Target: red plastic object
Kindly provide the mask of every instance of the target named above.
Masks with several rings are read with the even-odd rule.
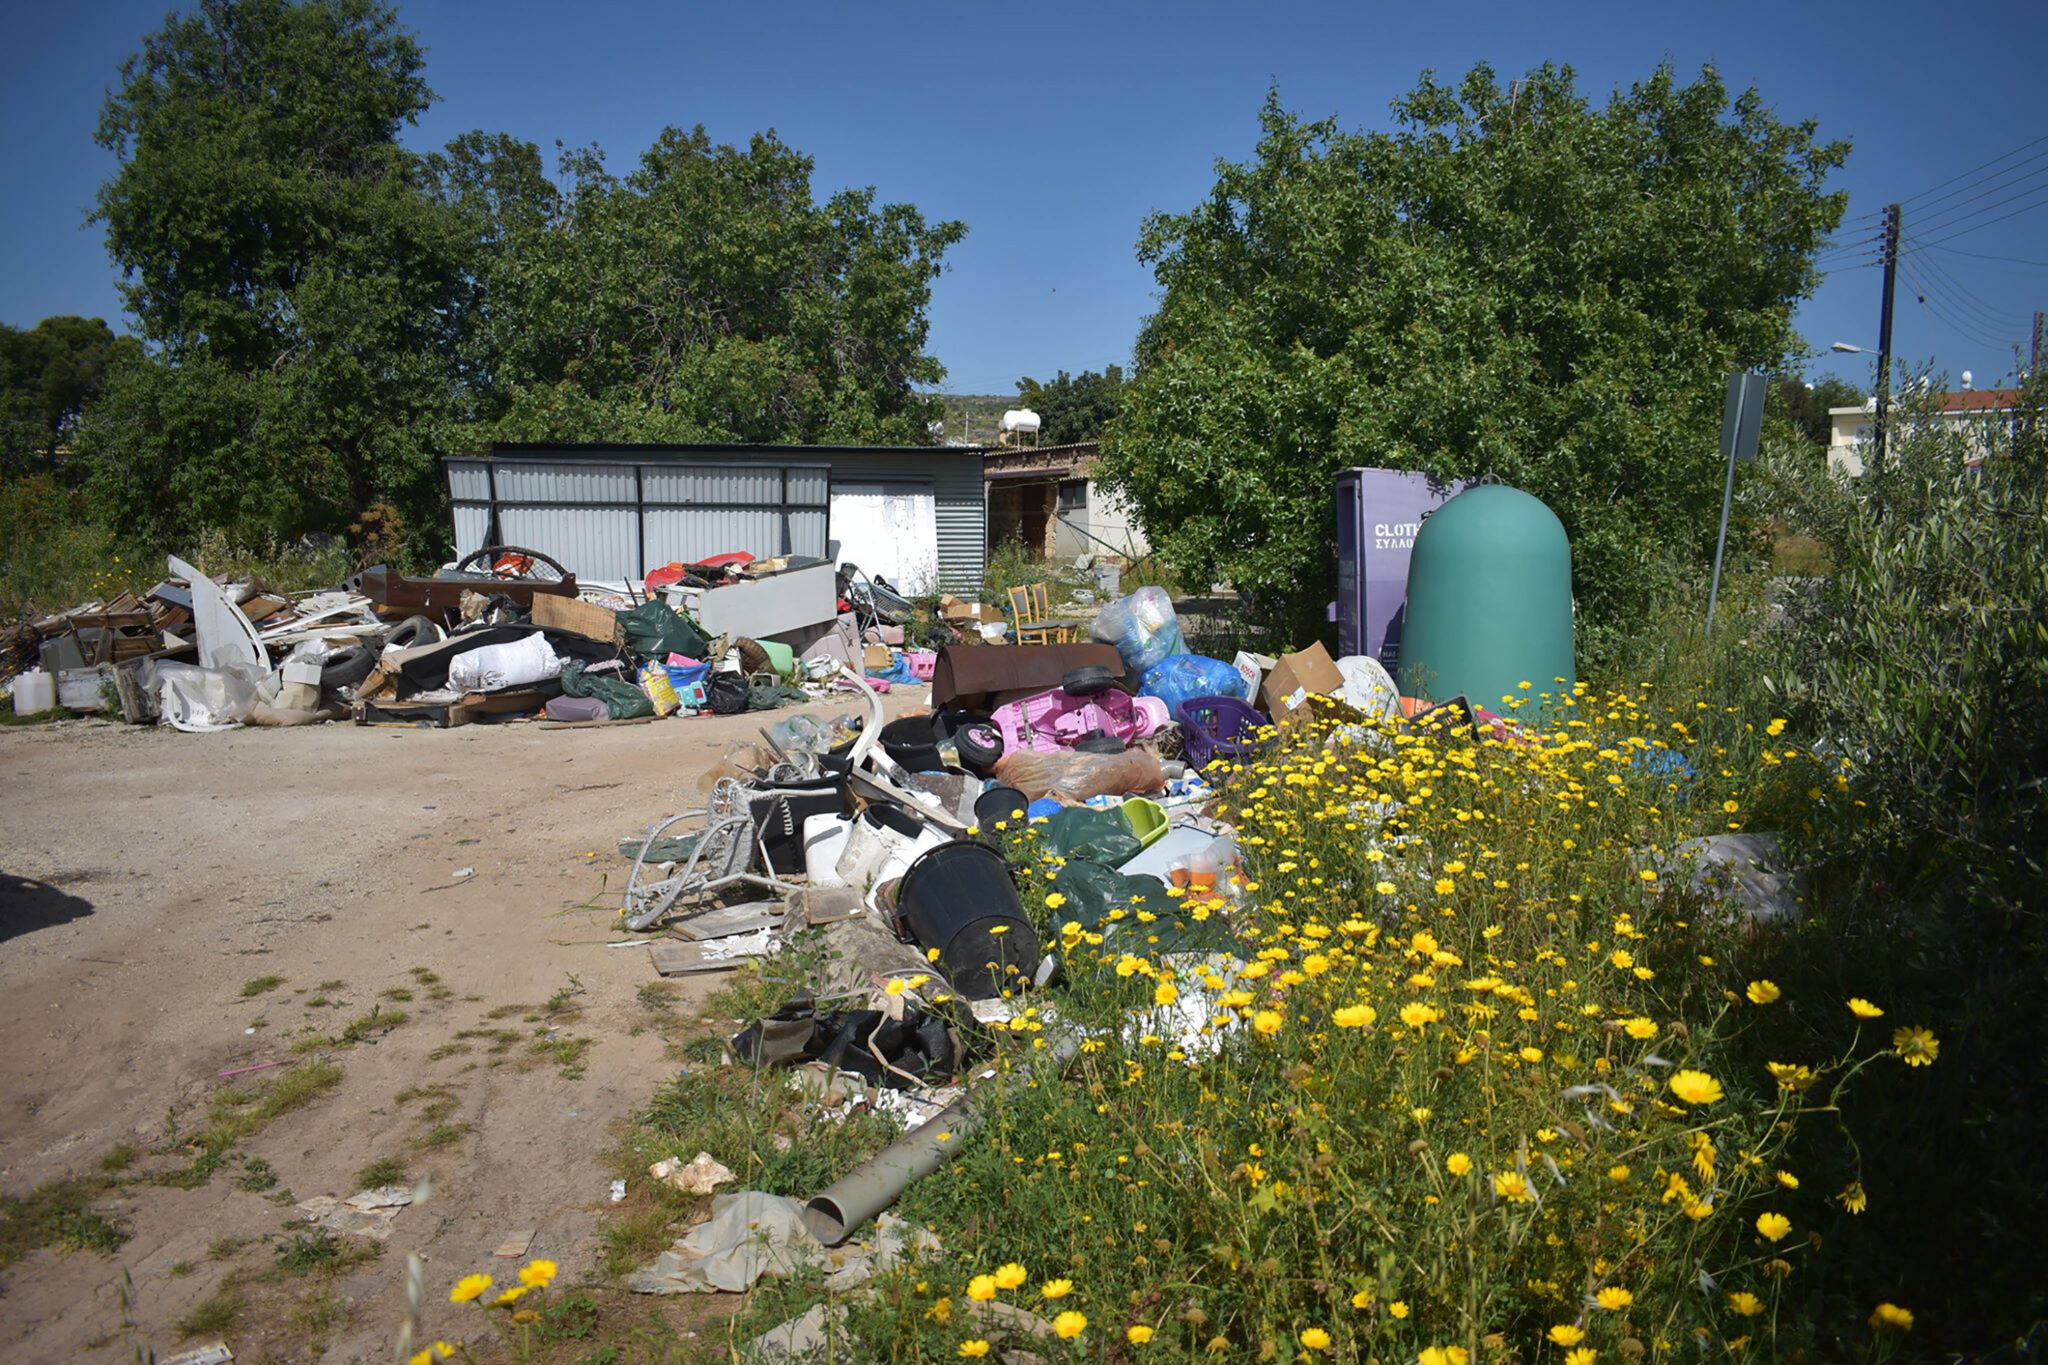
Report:
[[[747,552],[726,552],[697,561],[692,567],[719,569],[734,566],[744,566],[755,561],[756,556]]]
[[[675,561],[667,565],[649,571],[645,578],[645,586],[649,596],[655,595],[662,589],[679,581],[684,575],[685,566]]]
[[[1058,688],[998,707],[991,719],[1002,731],[1007,752],[1029,750],[1041,753],[1059,753],[1071,748],[1097,729],[1129,744],[1158,732],[1170,719],[1165,701],[1149,697],[1132,697],[1115,689],[1087,697],[1075,697]]]

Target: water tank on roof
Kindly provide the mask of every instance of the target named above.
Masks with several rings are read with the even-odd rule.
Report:
[[[1027,408],[1005,410],[1001,419],[1001,431],[1006,432],[1026,432],[1035,434],[1041,429],[1041,420],[1038,414]]]
[[[1498,708],[1504,696],[1535,697],[1575,682],[1570,548],[1565,531],[1552,511],[1531,495],[1504,485],[1483,485],[1466,490],[1442,505],[1425,521],[1415,539],[1409,571],[1400,660],[1402,693],[1441,701],[1461,695],[1480,706]]]

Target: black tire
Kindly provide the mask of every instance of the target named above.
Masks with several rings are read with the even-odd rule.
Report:
[[[1092,754],[1120,754],[1126,751],[1127,746],[1123,740],[1096,730],[1073,747],[1078,752]]]
[[[492,545],[482,547],[461,559],[455,573],[502,581],[562,582],[569,576],[566,570],[556,559],[537,551],[512,545]],[[516,572],[499,572],[496,565],[508,557],[522,558],[530,562]]]
[[[438,623],[423,615],[417,615],[407,619],[391,630],[385,638],[385,648],[406,648],[435,643],[445,639],[445,632]]]
[[[1101,665],[1092,665],[1075,669],[1067,673],[1063,679],[1062,690],[1072,696],[1088,696],[1097,695],[1110,689],[1114,684],[1115,679],[1109,668]]]
[[[320,685],[323,691],[355,686],[367,677],[376,663],[377,655],[366,646],[359,643],[346,646],[323,663]]]
[[[991,721],[976,720],[963,725],[954,735],[956,749],[963,765],[976,775],[987,776],[992,773],[997,762],[1004,756],[1005,748],[1001,731]]]

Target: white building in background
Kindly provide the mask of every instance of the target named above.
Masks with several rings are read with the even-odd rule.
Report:
[[[1991,430],[2009,423],[2019,394],[2017,389],[1965,390],[1941,394],[1936,401],[1934,417],[1963,429],[1980,456],[1988,446],[1988,437]],[[1862,474],[1875,420],[1875,399],[1858,406],[1830,408],[1831,434],[1828,458],[1830,469],[1854,476]],[[1919,419],[1896,397],[1892,406],[1893,424]]]

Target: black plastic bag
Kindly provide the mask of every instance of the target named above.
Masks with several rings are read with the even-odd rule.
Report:
[[[716,715],[731,715],[743,713],[749,708],[749,689],[745,676],[737,672],[721,670],[711,674],[707,684],[707,696],[709,708]]]

